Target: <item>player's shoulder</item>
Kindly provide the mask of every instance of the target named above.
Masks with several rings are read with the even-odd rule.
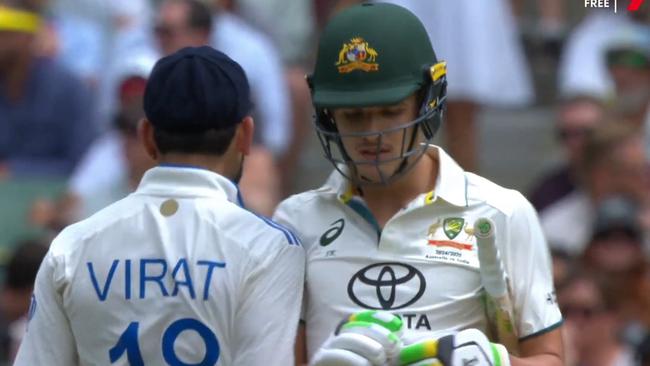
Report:
[[[522,193],[514,189],[504,187],[486,178],[470,172],[465,172],[466,177],[468,201],[477,203],[482,202],[494,208],[507,216],[511,216],[514,214],[523,210],[531,210],[532,206]]]
[[[277,207],[276,211],[308,212],[313,207],[323,201],[331,199],[336,197],[336,193],[322,188],[307,191],[292,195],[283,200]]]
[[[322,210],[324,202],[330,202],[338,200],[337,190],[327,182],[323,186],[292,195],[282,201],[276,209],[276,213],[290,213],[293,215],[300,214],[308,217],[319,214],[314,209]]]
[[[282,246],[286,245],[295,246],[301,246],[300,241],[291,229],[275,221],[271,218],[243,209],[239,209],[238,211],[244,223],[245,222],[249,224],[242,227],[242,231],[245,232],[249,231],[249,228],[255,228],[254,236],[261,237],[273,238],[272,245],[277,245]]]
[[[115,222],[122,220],[128,219],[138,214],[137,206],[133,204],[134,196],[130,195],[117,201],[86,218],[70,225],[64,228],[54,239],[50,247],[50,250],[54,256],[64,255],[74,251],[82,249],[82,243],[86,242],[95,235],[113,226]]]
[[[290,196],[281,202],[276,209],[273,217],[277,221],[286,225],[291,228],[304,240],[312,232],[314,227],[318,226],[323,217],[328,217],[330,213],[340,211],[340,204],[337,191],[331,187],[323,186],[322,187]]]
[[[208,202],[200,208],[201,215],[201,219],[207,221],[209,225],[212,225],[214,230],[225,236],[231,241],[248,249],[253,245],[259,247],[261,251],[270,250],[275,250],[279,247],[288,246],[301,246],[300,242],[294,233],[286,227],[265,216],[255,213],[236,203],[228,201],[220,204],[218,208]]]
[[[278,263],[282,263],[290,267],[299,266],[304,263],[304,249],[298,236],[289,228],[271,219],[248,210],[230,202],[228,214],[222,216],[217,228],[222,235],[225,244],[238,247],[237,251],[246,255],[255,268],[269,268]]]

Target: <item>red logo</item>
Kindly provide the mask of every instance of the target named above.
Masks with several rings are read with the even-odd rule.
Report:
[[[644,0],[631,0],[629,6],[628,4],[627,10],[633,12],[638,10],[643,3]]]
[[[442,247],[449,247],[461,250],[467,250],[471,251],[472,249],[472,244],[461,243],[452,241],[442,240],[435,240],[432,239],[428,240],[428,245]]]

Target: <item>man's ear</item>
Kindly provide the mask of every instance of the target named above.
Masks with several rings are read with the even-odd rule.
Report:
[[[157,160],[159,156],[159,152],[155,141],[154,134],[154,129],[150,121],[144,118],[139,121],[138,126],[138,136],[148,156],[155,160]]]
[[[254,119],[250,116],[246,116],[238,126],[235,136],[235,144],[236,150],[244,155],[249,155],[253,142],[254,130]]]

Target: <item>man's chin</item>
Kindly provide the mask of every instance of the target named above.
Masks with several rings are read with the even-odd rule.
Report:
[[[375,184],[380,184],[385,182],[391,178],[394,174],[396,167],[391,167],[391,169],[387,169],[386,167],[380,167],[376,168],[372,167],[365,167],[358,170],[358,176],[360,177],[360,181]]]

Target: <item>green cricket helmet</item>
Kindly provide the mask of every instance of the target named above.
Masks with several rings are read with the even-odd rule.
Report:
[[[444,114],[446,94],[446,63],[438,62],[424,26],[414,14],[400,6],[383,3],[365,3],[347,9],[336,15],[327,25],[320,38],[315,71],[308,79],[316,112],[315,127],[326,156],[343,175],[357,184],[387,184],[410,170],[424,154],[440,125]],[[394,105],[414,94],[418,94],[421,105],[418,117],[414,120],[386,130],[348,134],[339,133],[331,110],[337,108],[349,108]],[[377,151],[380,151],[382,137],[389,133],[403,133],[400,155],[388,159],[372,161],[352,160],[343,148],[343,138],[358,137],[377,138]],[[357,175],[356,170],[361,165],[371,165],[377,168],[380,181],[373,181]],[[386,174],[379,169],[380,165],[401,159],[399,167],[392,173]],[[424,136],[424,140],[418,141],[418,136]]]

